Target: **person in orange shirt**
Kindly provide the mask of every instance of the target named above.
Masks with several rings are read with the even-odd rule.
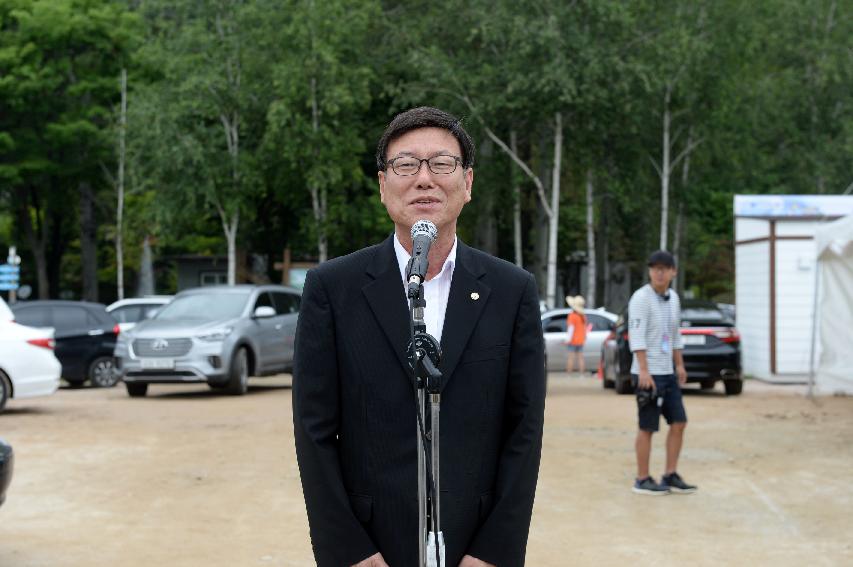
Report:
[[[583,297],[579,295],[573,298],[567,295],[566,301],[572,311],[567,318],[567,339],[566,341],[568,352],[566,372],[571,373],[575,365],[572,361],[577,360],[578,371],[583,374],[585,370],[583,351],[587,330],[587,319],[584,313],[585,301]]]

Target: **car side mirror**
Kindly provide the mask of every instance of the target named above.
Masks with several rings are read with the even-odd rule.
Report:
[[[276,313],[274,308],[269,306],[260,306],[255,309],[254,314],[254,318],[264,318],[275,317]]]

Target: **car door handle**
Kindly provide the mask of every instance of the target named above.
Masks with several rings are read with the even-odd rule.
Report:
[[[96,329],[94,330],[87,331],[89,336],[95,336],[102,335],[106,332],[105,331],[101,329]]]

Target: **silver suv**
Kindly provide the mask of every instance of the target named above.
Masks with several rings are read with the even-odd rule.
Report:
[[[290,370],[292,365],[294,341],[301,292],[292,288],[273,285],[239,285],[196,288],[181,292],[152,318],[141,322],[128,332],[120,334],[115,349],[116,364],[131,397],[145,397],[149,383],[207,383],[210,387],[238,395],[246,393],[249,376],[267,375]]]

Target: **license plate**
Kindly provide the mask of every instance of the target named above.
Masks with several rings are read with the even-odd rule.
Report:
[[[144,358],[140,360],[142,369],[161,370],[174,369],[175,365],[174,360],[169,358]]]
[[[685,345],[706,345],[706,337],[703,335],[683,335],[682,340]]]

